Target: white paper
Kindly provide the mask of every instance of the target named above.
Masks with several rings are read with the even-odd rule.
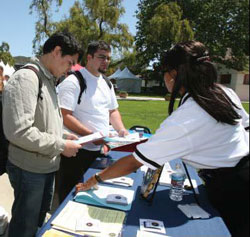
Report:
[[[171,167],[169,163],[170,162],[165,163],[159,180],[159,185],[170,186],[171,184],[171,174],[174,172]]]
[[[85,198],[86,202],[86,203],[90,203],[92,200],[99,203],[104,206],[108,206],[106,202],[106,199],[108,195],[113,194],[122,195],[127,198],[128,204],[129,205],[131,205],[133,201],[135,192],[136,191],[132,190],[121,188],[105,185],[103,185],[99,184],[97,190],[85,191],[81,191],[77,193],[74,199],[76,200],[81,199],[84,201]],[[117,207],[118,209],[120,208],[118,207]]]
[[[151,232],[160,233],[166,234],[166,229],[165,231],[164,223],[161,221],[149,219],[142,219],[138,220],[140,221],[140,230],[143,231]]]
[[[128,135],[124,137],[120,137],[114,134],[111,137],[107,138],[107,141],[112,142],[118,142],[123,143],[121,142],[125,143],[138,142],[141,140],[139,136],[139,133],[135,133],[137,132],[129,134]]]
[[[84,220],[89,219],[100,220],[100,225],[101,233],[97,233],[91,232],[91,236],[106,237],[112,236],[116,237],[120,236],[120,234],[126,214],[125,212],[114,210],[91,206],[85,204],[69,201],[66,205],[56,217],[52,222],[53,227],[60,230],[64,230],[81,235],[89,233],[88,231],[76,232],[76,224],[78,220],[82,219]]]
[[[107,183],[117,185],[129,187],[133,186],[134,180],[132,178],[123,176],[123,177],[116,178],[103,181],[105,182],[103,183]]]
[[[164,166],[162,171],[161,176],[159,180],[159,185],[167,186],[171,186],[171,175],[174,171],[171,167],[168,161]],[[191,181],[195,190],[195,193],[198,194],[199,194],[198,186],[196,181],[195,179],[191,179]],[[189,179],[185,179],[184,184],[184,185],[191,186]],[[189,192],[193,190],[185,190],[184,188],[184,192]]]
[[[101,132],[97,132],[86,136],[79,137],[78,140],[72,140],[76,143],[81,145],[84,144],[91,142],[93,142],[100,139],[104,138],[104,137]]]
[[[178,207],[188,218],[199,219],[206,219],[210,217],[210,214],[208,213],[199,206],[197,204],[193,203],[193,204],[180,205],[179,203]]]
[[[100,226],[101,222],[98,220],[93,219],[89,218],[81,218],[77,220],[76,221],[76,228],[75,226],[76,231],[80,231],[85,232],[83,231],[90,232],[98,232],[100,233],[101,231]]]

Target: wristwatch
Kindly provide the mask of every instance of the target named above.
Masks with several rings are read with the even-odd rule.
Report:
[[[95,178],[98,183],[102,183],[103,181],[99,175],[99,173],[96,173],[94,176]]]

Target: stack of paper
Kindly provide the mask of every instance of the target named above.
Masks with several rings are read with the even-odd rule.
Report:
[[[164,166],[162,171],[161,176],[159,180],[159,185],[167,186],[171,186],[171,176],[174,171],[171,167],[169,163],[167,161]],[[191,179],[191,181],[195,190],[195,193],[199,194],[199,192],[196,180],[195,179]],[[191,185],[189,181],[189,179],[185,179],[184,183],[184,188],[185,186],[191,187]],[[185,191],[189,191],[185,189],[185,187],[184,190]]]
[[[208,213],[199,206],[197,204],[193,203],[194,204],[178,205],[178,207],[188,218],[199,219],[206,219],[210,217],[210,214]]]
[[[104,181],[104,183],[105,183],[121,186],[132,187],[134,182],[134,180],[132,178],[123,176],[124,177],[122,177],[111,179]]]
[[[112,149],[127,145],[135,143],[139,143],[148,139],[148,137],[144,137],[140,138],[139,133],[135,132],[134,133],[130,133],[130,134],[124,137],[119,137],[117,134],[116,137],[113,133],[113,136],[105,138],[105,140],[111,148]]]
[[[94,133],[89,135],[83,136],[78,138],[78,140],[74,140],[75,143],[82,145],[87,143],[96,141],[104,138],[103,134],[100,132],[96,132]]]
[[[56,230],[52,228],[53,229],[48,230],[44,233],[42,237],[74,237],[73,235],[67,234],[64,232],[57,230]]]
[[[125,212],[120,211],[101,208],[78,203],[71,201],[69,201],[63,209],[58,215],[52,222],[53,228],[68,231],[79,235],[83,235],[103,237],[108,237],[112,236],[116,237],[120,236],[124,220],[126,215]],[[84,231],[78,231],[80,223],[88,223],[89,230]],[[100,223],[97,229],[95,223]],[[94,228],[91,231],[91,226]]]
[[[174,172],[171,167],[168,161],[167,163],[165,163],[162,171],[161,176],[159,180],[159,184],[161,185],[170,186],[171,184],[171,174]]]
[[[131,133],[126,136],[124,137],[119,137],[118,135],[109,137],[104,139],[106,140],[104,141],[111,142],[118,142],[126,144],[128,143],[141,141],[140,140],[139,133]]]
[[[91,190],[86,191],[78,192],[74,198],[75,201],[77,202],[94,205],[113,208],[126,211],[130,210],[134,197],[134,190],[132,190],[121,188],[115,187],[108,185],[98,185],[98,189],[96,190],[91,189]],[[108,195],[112,195],[110,194],[117,195],[121,195],[127,198],[128,205],[124,206],[124,205],[115,204],[107,203],[106,199]]]

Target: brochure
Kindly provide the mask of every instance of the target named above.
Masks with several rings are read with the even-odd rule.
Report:
[[[76,143],[82,145],[87,143],[96,141],[104,138],[103,134],[100,132],[96,132],[94,133],[89,135],[83,136],[78,138],[78,140],[72,140]]]
[[[149,201],[152,201],[155,191],[157,187],[160,176],[162,171],[162,167],[154,170],[149,168],[144,176],[143,181],[141,187],[141,196],[145,199]]]
[[[124,137],[120,137],[114,133],[104,139],[112,150],[133,152],[135,150],[136,146],[137,145],[143,142],[146,142],[151,135],[149,134],[145,134],[142,136],[137,132],[133,132],[128,135]]]
[[[125,211],[131,210],[131,206],[134,199],[134,190],[132,190],[125,188],[121,188],[113,186],[101,184],[100,185],[99,183],[97,191],[96,189],[92,189],[87,191],[82,191],[77,193],[74,198],[74,201],[82,203],[88,204],[105,207],[108,207]],[[115,197],[117,197],[116,202],[110,202],[110,196],[112,195]],[[127,202],[125,206],[123,202],[119,203],[119,200],[125,200],[126,198]]]
[[[171,167],[168,161],[164,166],[159,180],[159,185],[166,186],[171,186],[171,176],[174,171]],[[184,191],[187,192],[192,191],[192,188],[189,179],[185,179],[184,184]],[[198,186],[196,181],[195,179],[191,179],[191,181],[193,185],[195,192],[195,193],[199,194]]]
[[[70,200],[62,210],[51,223],[53,227],[60,230],[64,230],[69,232],[83,236],[87,235],[88,236],[108,237],[112,236],[116,237],[120,236],[126,214],[125,212],[114,210],[97,207],[87,205],[71,201]]]

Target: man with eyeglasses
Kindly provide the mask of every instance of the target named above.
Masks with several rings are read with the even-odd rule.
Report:
[[[86,67],[80,70],[82,75],[85,80],[86,88],[82,94],[80,104],[78,104],[78,99],[80,92],[80,86],[78,80],[75,75],[68,76],[58,87],[59,99],[64,121],[64,127],[79,136],[83,136],[91,134],[95,132],[101,132],[106,136],[108,135],[110,123],[119,134],[120,136],[124,136],[128,134],[128,132],[125,128],[122,121],[121,116],[118,110],[118,105],[113,86],[110,88],[103,75],[107,70],[111,60],[111,48],[105,41],[96,41],[91,43],[88,45],[87,56],[87,63]],[[69,162],[66,158],[62,157],[61,166],[58,175],[58,187],[59,201],[62,202],[70,191],[78,182],[82,180],[82,176],[95,160],[95,159],[108,151],[108,147],[102,142],[86,144],[83,149],[80,150],[76,157]]]

